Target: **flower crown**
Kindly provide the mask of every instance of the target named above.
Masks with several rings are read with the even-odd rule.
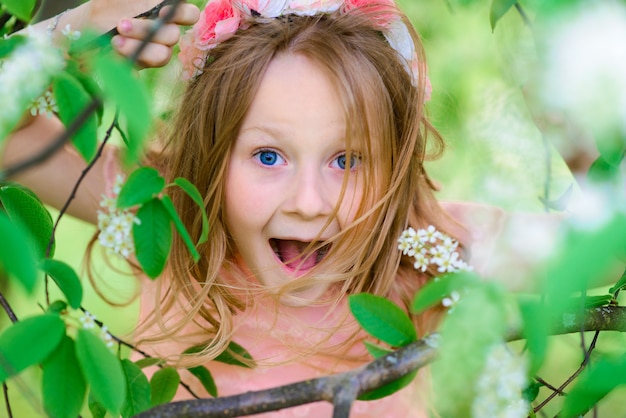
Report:
[[[390,46],[396,50],[403,61],[408,72],[416,85],[419,69],[415,46],[408,29],[398,15],[385,12],[390,7],[397,8],[393,0],[209,0],[196,24],[181,37],[179,59],[183,66],[183,79],[191,79],[201,74],[210,50],[231,37],[240,29],[245,29],[250,26],[250,21],[261,18],[275,18],[287,15],[310,16],[318,14],[338,12],[346,13],[364,6],[373,7],[380,5],[381,12],[375,19],[374,23],[385,37]],[[426,78],[426,100],[429,100],[431,87],[428,78]]]

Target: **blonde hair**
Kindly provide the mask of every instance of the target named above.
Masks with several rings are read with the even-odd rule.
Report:
[[[346,111],[348,154],[353,143],[359,143],[366,183],[377,187],[365,187],[363,199],[354,222],[330,240],[333,244],[324,261],[336,274],[319,277],[307,275],[294,286],[303,287],[315,280],[325,280],[332,284],[332,296],[319,303],[335,304],[346,294],[365,292],[392,298],[407,305],[414,293],[432,275],[415,272],[411,261],[402,257],[396,240],[409,224],[415,228],[431,225],[448,232],[451,224],[434,197],[432,184],[423,167],[427,152],[426,139],[431,140],[435,155],[443,149],[443,141],[424,116],[426,64],[419,39],[406,17],[394,7],[388,12],[398,14],[407,24],[416,46],[420,65],[418,80],[413,80],[401,58],[374,25],[376,17],[369,9],[313,16],[291,16],[255,22],[212,50],[202,74],[190,82],[172,126],[167,146],[157,162],[168,179],[183,177],[194,183],[203,196],[210,227],[209,240],[199,248],[202,259],[195,264],[181,240],[176,238],[154,315],[149,324],[159,323],[161,335],[148,340],[164,341],[176,336],[190,323],[200,324],[207,346],[193,361],[201,363],[216,356],[225,349],[233,333],[233,316],[250,306],[253,291],[263,291],[239,270],[236,263],[237,250],[229,237],[224,210],[225,175],[232,146],[269,63],[279,54],[301,54],[319,66],[336,89]],[[173,190],[171,197],[193,239],[197,240],[201,230],[201,216],[193,202],[183,192]],[[181,320],[166,324],[166,314],[177,306],[186,312]],[[371,9],[380,13],[380,6]]]

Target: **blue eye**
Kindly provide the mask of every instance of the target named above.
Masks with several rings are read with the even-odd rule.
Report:
[[[262,165],[269,166],[274,166],[280,164],[284,162],[283,158],[275,151],[269,150],[262,150],[257,152],[254,156]]]
[[[346,154],[342,154],[335,158],[332,165],[344,170],[346,169],[347,158]],[[350,158],[350,164],[349,169],[353,169],[357,166],[360,161],[360,157],[358,155],[352,154]]]

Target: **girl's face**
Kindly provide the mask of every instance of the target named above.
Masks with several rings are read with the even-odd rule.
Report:
[[[363,192],[359,174],[360,159],[358,147],[352,150],[351,162],[346,157],[346,123],[342,106],[335,89],[326,75],[317,65],[304,56],[291,54],[280,54],[270,63],[233,146],[226,176],[226,222],[239,253],[239,258],[261,283],[271,287],[281,286],[308,272],[324,258],[327,249],[323,248],[304,258],[301,254],[308,244],[330,238],[351,223],[360,204]],[[297,294],[308,299],[319,297],[327,287],[321,284]],[[341,192],[346,171],[348,171],[348,181],[342,197]],[[342,201],[335,216],[331,216],[341,196]]]

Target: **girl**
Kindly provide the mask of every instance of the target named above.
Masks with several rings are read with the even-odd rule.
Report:
[[[209,241],[199,247],[201,260],[194,264],[181,240],[176,239],[166,272],[155,284],[147,284],[142,297],[143,326],[139,335],[152,352],[182,365],[205,364],[214,376],[220,396],[267,388],[350,369],[370,360],[363,346],[365,337],[347,311],[346,297],[364,291],[389,298],[407,308],[416,290],[436,273],[433,269],[415,270],[413,261],[398,251],[398,238],[407,227],[424,228],[431,225],[469,246],[470,234],[448,214],[480,213],[481,209],[466,210],[452,204],[443,209],[433,196],[434,187],[423,167],[428,144],[437,155],[443,142],[426,118],[424,108],[430,89],[420,40],[404,14],[389,0],[268,0],[210,0],[197,23],[182,39],[180,57],[188,84],[162,150],[149,158],[169,181],[182,176],[195,184],[203,196],[210,227]],[[17,179],[35,190],[44,199],[59,204],[67,196],[55,184],[68,184],[67,166],[78,172],[84,163],[74,156],[66,153]],[[118,169],[115,149],[108,149],[100,166],[88,179],[71,208],[74,214],[95,223],[100,195],[111,193]],[[374,402],[356,402],[352,417],[425,417],[426,406],[411,386],[391,396]],[[54,137],[62,128],[58,121],[39,117],[26,128],[16,133],[4,153],[5,162],[24,152],[27,138]],[[201,234],[201,216],[185,193],[172,191],[171,198],[195,241]],[[251,352],[250,369],[211,361],[233,340]],[[330,416],[332,405],[318,403],[276,412],[270,416]],[[421,334],[434,328],[436,316],[413,318]],[[202,351],[181,357],[181,352],[191,346],[203,345]],[[66,167],[61,176],[56,168],[60,163]]]
[[[181,39],[181,59],[189,84],[163,152],[153,158],[169,180],[182,176],[193,182],[204,197],[210,228],[209,239],[199,250],[203,257],[195,266],[181,242],[174,246],[168,272],[149,292],[156,304],[144,301],[142,310],[155,333],[143,333],[144,341],[154,343],[159,356],[174,357],[190,345],[204,344],[205,349],[183,363],[208,365],[221,396],[272,387],[353,368],[369,360],[362,342],[364,337],[346,309],[346,295],[363,292],[387,296],[407,306],[414,293],[430,274],[418,274],[397,249],[397,239],[409,223],[415,227],[434,225],[457,236],[460,231],[435,202],[430,181],[422,167],[428,136],[439,146],[441,140],[425,119],[423,105],[428,95],[425,64],[416,34],[392,2],[328,2],[321,8],[302,3],[270,2],[264,5],[245,2],[209,1],[196,26]],[[413,388],[374,403],[356,403],[351,416],[422,416],[424,409]],[[232,340],[250,351],[256,365],[249,369],[208,361],[223,351]],[[194,240],[200,236],[200,216],[193,202],[181,192],[171,195]],[[331,416],[332,405],[320,402],[274,413],[273,416]],[[426,324],[416,320],[416,325],[427,330]]]

